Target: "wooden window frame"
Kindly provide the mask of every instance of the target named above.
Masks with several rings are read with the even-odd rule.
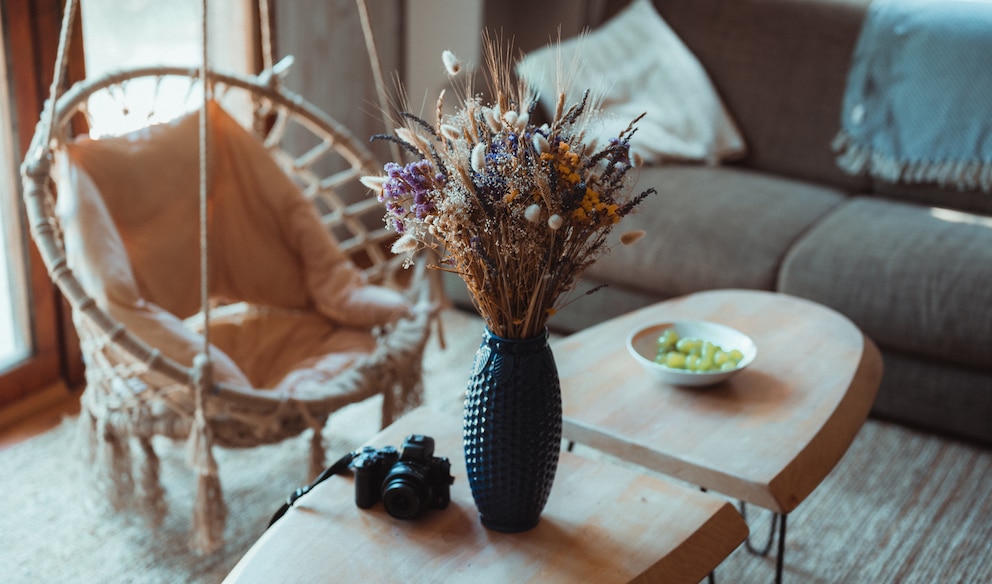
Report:
[[[61,382],[71,387],[82,383],[83,367],[77,339],[68,317],[69,311],[51,280],[31,237],[21,205],[21,220],[27,252],[26,274],[31,310],[30,318],[32,349],[30,358],[0,373],[0,408],[29,397],[42,389]],[[27,150],[49,92],[57,50],[62,18],[63,2],[59,0],[3,0],[4,34],[10,56],[8,73],[13,118],[15,122],[15,144],[19,162]],[[83,78],[82,41],[77,19],[71,50],[69,80]]]

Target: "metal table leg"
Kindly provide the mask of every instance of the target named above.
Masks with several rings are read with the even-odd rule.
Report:
[[[783,575],[786,534],[786,523],[787,515],[775,512],[772,518],[768,539],[764,546],[760,549],[756,548],[752,543],[750,534],[745,541],[746,548],[751,553],[758,556],[765,557],[769,554],[775,538],[776,525],[778,532],[775,584],[781,584]],[[746,502],[740,501],[739,506],[742,517],[747,521]]]

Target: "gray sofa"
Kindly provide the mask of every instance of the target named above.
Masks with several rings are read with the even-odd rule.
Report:
[[[878,344],[885,359],[885,374],[873,412],[877,416],[992,445],[992,194],[889,184],[845,174],[838,167],[830,145],[839,128],[841,103],[849,65],[869,0],[653,0],[659,12],[701,62],[745,137],[749,152],[745,159],[715,167],[685,164],[644,168],[638,186],[660,191],[624,222],[624,228],[643,228],[650,234],[635,246],[616,248],[588,271],[582,287],[606,283],[609,287],[576,301],[553,318],[553,326],[567,333],[648,303],[704,289],[741,288],[773,290],[814,300],[844,313]],[[625,5],[626,1],[559,2],[527,4],[516,1],[487,2],[486,25],[514,34],[518,48],[527,51],[545,45],[561,14],[572,20],[563,24],[563,37],[597,23]],[[448,288],[456,299],[465,297],[456,284]]]

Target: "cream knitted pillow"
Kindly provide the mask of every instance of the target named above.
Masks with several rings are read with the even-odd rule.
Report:
[[[606,115],[603,126],[591,129],[602,141],[614,137],[636,116],[647,112],[631,142],[632,151],[648,163],[659,163],[669,159],[701,161],[712,163],[743,155],[747,149],[735,123],[721,101],[701,64],[655,10],[650,0],[635,0],[632,4],[597,29],[585,35],[543,48],[528,55],[518,64],[517,72],[539,96],[543,107],[552,112],[560,88],[565,90],[568,103],[577,103],[586,89],[602,100],[600,106]]]

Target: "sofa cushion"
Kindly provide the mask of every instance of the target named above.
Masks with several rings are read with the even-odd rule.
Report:
[[[992,217],[902,203],[883,199],[859,197],[844,204],[819,223],[792,249],[783,265],[779,281],[780,291],[809,298],[835,308],[849,317],[881,346],[908,354],[968,366],[992,369],[992,295]]]
[[[920,359],[890,351],[882,350],[885,371],[872,410],[872,415],[976,441],[992,447],[992,394],[988,373],[976,368],[955,366],[939,361]]]
[[[656,187],[659,194],[646,200],[620,224],[612,237],[616,240],[620,231],[644,229],[647,235],[631,247],[615,245],[612,251],[593,265],[588,273],[591,278],[663,297],[720,287],[739,287],[772,290],[780,264],[790,246],[815,222],[843,200],[844,196],[836,190],[747,170],[727,167],[712,168],[694,164],[666,167],[644,167],[638,179],[638,188]]]

